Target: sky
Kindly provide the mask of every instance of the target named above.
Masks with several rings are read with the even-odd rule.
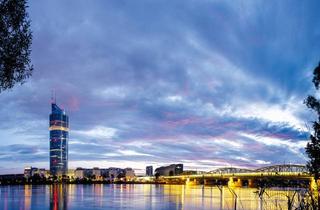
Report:
[[[22,85],[17,85],[11,90],[0,93],[0,174],[23,172],[24,167],[29,166],[49,168],[49,127],[50,101],[52,90],[56,92],[57,104],[65,109],[70,119],[69,168],[84,167],[132,167],[139,173],[143,173],[147,165],[160,166],[176,163],[183,163],[185,169],[210,171],[220,167],[258,168],[270,165],[287,163],[304,164],[307,160],[304,148],[308,139],[311,123],[316,117],[303,103],[308,94],[316,94],[311,82],[313,70],[320,60],[320,1],[315,1],[200,0],[136,0],[98,0],[42,1],[30,0],[28,9],[33,33],[32,58],[35,73]]]

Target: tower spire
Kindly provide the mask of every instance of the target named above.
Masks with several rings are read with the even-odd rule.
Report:
[[[53,88],[51,91],[51,103],[55,102],[54,101],[54,97]]]
[[[52,89],[51,98],[51,103],[56,104],[56,93],[54,89]]]

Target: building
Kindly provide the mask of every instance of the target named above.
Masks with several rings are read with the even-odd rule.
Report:
[[[30,178],[37,174],[38,175],[43,178],[44,177],[48,177],[47,174],[47,170],[43,169],[45,168],[39,168],[41,169],[34,167],[26,167],[24,170],[24,177],[26,178]]]
[[[69,126],[69,122],[68,117],[65,112],[65,111],[60,108],[56,103],[57,102],[52,102],[51,106],[52,110],[49,118],[50,120],[50,128],[49,126],[50,134],[50,171],[51,175],[61,176],[66,174],[68,170],[68,144]]]
[[[66,176],[69,178],[74,178],[74,171],[76,170],[68,168],[68,170]]]
[[[98,169],[99,171],[101,170],[97,168],[91,169],[78,167],[78,169],[77,167],[75,171],[74,169],[74,178],[82,179],[85,178],[89,178],[91,179],[93,177],[94,173],[95,170],[96,174]]]
[[[32,167],[26,167],[24,170],[24,176],[25,178],[29,178],[32,177]]]
[[[114,181],[114,180],[119,178],[122,177],[122,176],[124,173],[123,169],[118,168],[114,168],[112,167],[110,168],[109,169],[109,179],[110,181]]]
[[[101,173],[101,175],[104,179],[109,178],[109,169],[103,168],[104,169],[100,169]]]
[[[47,170],[44,168],[39,168],[37,172],[39,175],[39,176],[43,178],[43,177],[47,177]]]
[[[125,168],[124,171],[124,173],[126,181],[133,181],[134,177],[135,179],[135,174],[133,169],[131,168]]]
[[[131,181],[135,178],[135,174],[133,169],[131,168],[127,168],[123,169],[119,168],[101,168],[95,167],[91,169],[85,168],[80,168],[80,167],[75,170],[74,171],[74,175],[73,173],[74,178],[82,179],[87,178],[97,180],[104,180],[114,182],[112,181],[123,180],[125,179]]]
[[[155,169],[155,175],[164,176],[173,176],[178,175],[182,173],[183,173],[183,164],[172,164],[172,165],[161,167]]]
[[[101,176],[101,171],[98,167],[94,167],[92,171],[92,175],[96,178],[94,179],[99,179]]]
[[[74,172],[74,177],[80,179],[86,178],[85,177],[85,169],[78,167],[80,168],[77,168]]]
[[[147,166],[146,169],[146,176],[153,176],[153,166]]]

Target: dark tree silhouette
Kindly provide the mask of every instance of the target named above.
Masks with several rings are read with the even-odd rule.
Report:
[[[320,101],[316,98],[313,96],[308,96],[305,101],[305,103],[307,107],[315,111],[317,115],[316,121],[313,122],[313,132],[310,136],[310,141],[307,145],[305,149],[307,154],[309,158],[309,161],[307,162],[307,166],[310,172],[314,177],[316,181],[320,178]],[[320,80],[320,62],[319,65],[314,69],[312,82],[313,82],[316,89],[317,90],[319,90]],[[318,207],[320,207],[320,198],[318,198]]]
[[[160,176],[159,172],[156,172],[155,175],[156,180],[158,180]]]
[[[313,123],[313,134],[310,135],[310,143],[309,141],[306,147],[306,152],[308,156],[310,159],[307,164],[309,171],[313,174],[315,179],[319,179],[320,175],[320,101],[316,98],[313,96],[308,96],[306,100],[305,101],[305,105],[306,103],[307,107],[315,111],[317,115],[317,119]],[[314,69],[313,76],[313,80],[312,80],[316,89],[319,90],[320,78],[320,62],[319,65]]]
[[[0,92],[11,88],[17,83],[23,84],[27,78],[31,76],[33,69],[30,58],[32,38],[32,35],[30,27],[30,21],[27,12],[26,13],[27,4],[26,0],[0,0]]]

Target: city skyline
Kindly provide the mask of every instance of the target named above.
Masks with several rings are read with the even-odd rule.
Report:
[[[130,2],[115,1],[87,3],[83,1],[71,1],[66,4],[62,1],[30,1],[28,11],[32,22],[31,26],[33,31],[32,60],[35,69],[32,77],[26,82],[0,94],[0,174],[21,173],[26,165],[49,169],[48,117],[51,91],[55,90],[57,94],[57,103],[69,113],[71,127],[69,143],[69,168],[84,167],[132,167],[138,174],[145,171],[147,165],[157,167],[181,162],[185,169],[209,170],[225,166],[256,168],[274,164],[289,163],[303,164],[306,160],[304,148],[308,139],[308,126],[315,117],[302,102],[309,94],[313,94],[314,90],[311,83],[312,71],[319,61],[320,48],[318,44],[320,20],[317,9],[320,3],[314,1],[291,3],[285,2],[262,3],[254,1],[244,4],[239,1],[192,1],[184,2],[160,1],[150,2],[146,1]]]

